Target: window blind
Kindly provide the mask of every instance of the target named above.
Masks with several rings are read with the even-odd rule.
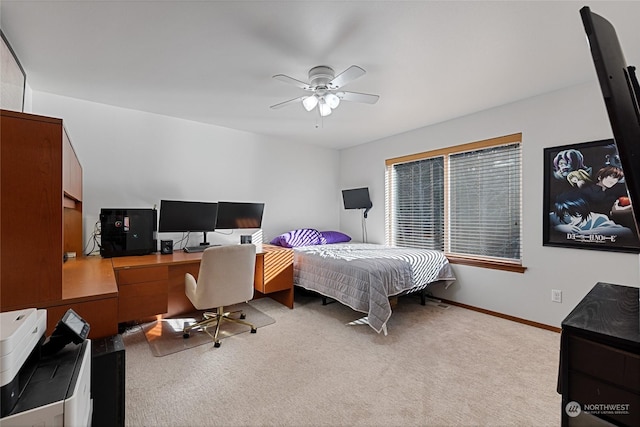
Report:
[[[449,221],[447,246],[447,252],[454,254],[471,255],[512,260],[520,260],[521,210],[521,156],[520,143],[449,155]]]
[[[444,157],[437,157],[417,161],[392,165],[388,171],[387,184],[388,192],[392,196],[391,204],[393,208],[387,211],[392,213],[389,219],[387,242],[398,246],[430,249],[444,251]]]

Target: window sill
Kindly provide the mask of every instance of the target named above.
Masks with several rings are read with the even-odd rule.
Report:
[[[519,264],[489,260],[485,260],[469,258],[452,255],[445,254],[447,258],[451,264],[457,264],[466,265],[484,268],[495,269],[504,271],[508,271],[520,273],[524,273],[527,268]]]

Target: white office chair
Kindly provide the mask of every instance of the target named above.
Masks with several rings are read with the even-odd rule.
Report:
[[[242,320],[246,317],[241,311],[225,312],[223,307],[247,301],[253,299],[256,253],[256,247],[252,244],[235,244],[207,248],[203,253],[197,281],[190,273],[185,273],[185,293],[196,309],[201,310],[216,308],[216,312],[205,312],[202,320],[190,325],[185,325],[182,336],[187,339],[193,329],[202,329],[213,338],[215,347],[220,347],[218,336],[222,321],[229,321],[244,324],[251,327],[251,334],[256,332],[255,326]],[[214,325],[216,326],[214,336],[207,330]],[[239,318],[231,317],[231,315],[241,313]]]

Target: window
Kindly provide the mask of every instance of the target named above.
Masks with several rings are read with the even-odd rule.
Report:
[[[470,264],[514,271],[524,271],[521,265],[521,133],[444,149],[386,160],[386,243],[399,246],[443,250],[451,262]]]

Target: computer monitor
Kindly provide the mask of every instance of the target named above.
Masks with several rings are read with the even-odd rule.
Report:
[[[160,205],[160,214],[158,232],[203,232],[203,245],[208,244],[207,239],[207,232],[214,231],[216,227],[217,209],[218,211],[217,203],[213,202],[183,201],[175,200],[161,200]]]
[[[218,212],[216,224],[216,229],[234,229],[261,228],[264,207],[264,203],[227,202],[223,201],[218,201]]]
[[[343,201],[345,209],[365,209],[362,217],[367,218],[368,212],[372,207],[372,203],[369,195],[368,186],[363,188],[358,188],[352,189],[342,190]]]
[[[372,207],[372,203],[370,199],[368,188],[364,187],[365,188],[358,188],[352,189],[342,190],[343,201],[345,209],[366,209]]]

